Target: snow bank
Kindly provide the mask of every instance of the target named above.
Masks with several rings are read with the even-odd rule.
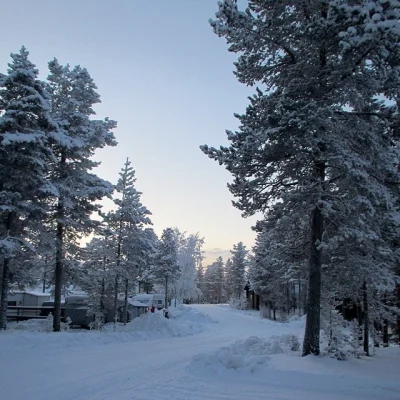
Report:
[[[176,307],[170,307],[169,309],[170,317],[176,320],[181,321],[186,321],[186,322],[190,321],[194,323],[202,324],[207,323],[217,323],[211,317],[203,313],[192,307],[184,305],[179,305]]]
[[[222,347],[212,354],[202,354],[195,356],[189,367],[189,369],[198,373],[205,372],[216,374],[220,374],[230,370],[253,373],[266,365],[271,358],[271,355],[286,353],[290,352],[294,345],[294,343],[298,343],[298,339],[294,335],[286,334],[287,335],[274,336],[267,340],[252,336],[245,340],[237,341],[231,345]]]
[[[8,322],[7,326],[8,332],[16,332],[20,331],[29,332],[39,332],[43,333],[47,332],[52,332],[53,319],[49,317],[45,319],[32,319],[24,321],[16,322]],[[68,330],[69,328],[68,324],[61,323],[61,330],[64,331]]]
[[[32,320],[16,323],[10,323],[7,331],[0,332],[0,353],[7,351],[12,348],[22,350],[26,346],[32,346],[48,348],[60,348],[80,346],[101,345],[116,343],[126,343],[138,341],[158,339],[172,337],[180,337],[187,336],[199,333],[206,329],[204,321],[208,322],[209,318],[200,312],[189,307],[185,306],[175,311],[177,317],[168,319],[164,317],[162,312],[147,313],[135,319],[126,325],[119,324],[114,328],[114,324],[108,324],[104,326],[102,331],[93,331],[72,329],[67,331],[57,333],[51,332],[51,328],[48,320]]]
[[[32,320],[23,321],[16,323],[8,323],[8,331],[11,332],[19,331],[38,332],[49,332],[50,330],[49,324],[47,320],[42,320],[30,319]]]
[[[152,313],[148,313],[136,318],[131,322],[122,328],[122,332],[144,332],[151,338],[163,337],[186,336],[195,334],[203,331],[204,329],[203,322],[207,321],[207,317],[203,314],[193,309],[186,307],[182,309],[177,307],[178,308],[170,310],[170,319],[165,318],[162,311]]]
[[[328,357],[299,357],[299,351],[291,351],[292,339],[290,335],[302,336],[304,319],[293,318],[289,323],[280,323],[268,320],[228,308],[206,305],[194,305],[200,313],[187,308],[170,309],[172,319],[159,319],[160,315],[150,314],[125,327],[119,324],[117,333],[113,331],[113,326],[107,326],[111,331],[81,331],[73,329],[68,332],[48,333],[17,330],[0,332],[0,356],[2,368],[0,383],[2,398],[9,400],[51,400],[57,392],[57,400],[85,400],[90,399],[137,400],[160,399],[192,400],[215,399],[243,400],[244,396],[256,399],[317,400],[399,400],[400,384],[398,377],[400,366],[400,348],[377,349],[376,356],[342,362]],[[197,335],[170,339],[164,336],[176,334],[167,330],[177,326],[181,334],[190,324],[206,331]],[[202,311],[217,320],[218,324],[207,323]],[[143,342],[137,340],[147,340],[153,335],[161,339]],[[41,321],[29,322],[31,327],[41,325]],[[204,353],[192,359],[199,352]],[[233,343],[225,348],[220,346]]]

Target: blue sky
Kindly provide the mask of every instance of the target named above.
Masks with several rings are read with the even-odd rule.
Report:
[[[118,121],[118,128],[115,132],[119,146],[99,152],[96,157],[103,162],[97,173],[114,184],[126,157],[130,158],[136,171],[138,189],[143,192],[142,201],[152,211],[154,227],[158,235],[165,227],[174,226],[191,233],[200,232],[206,240],[207,263],[220,254],[225,256],[232,245],[242,240],[249,248],[253,243],[255,235],[251,230],[256,218],[242,219],[239,211],[231,205],[232,196],[225,185],[230,178],[228,172],[199,151],[200,144],[214,145],[227,144],[225,129],[236,129],[237,121],[232,114],[244,112],[251,89],[239,84],[233,74],[235,55],[229,54],[224,40],[214,34],[208,23],[217,10],[217,0],[83,0],[56,1],[52,0],[16,0],[9,2],[1,0],[2,20],[2,33],[7,32],[7,39],[0,42],[1,71],[5,72],[10,52],[16,52],[24,44],[31,53],[31,60],[40,68],[42,80],[47,76],[47,62],[56,56],[61,63],[79,64],[87,68],[98,86],[103,103],[95,108],[99,117],[109,117]]]

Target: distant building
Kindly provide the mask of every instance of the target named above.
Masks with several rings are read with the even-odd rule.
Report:
[[[260,296],[257,294],[255,292],[251,287],[250,281],[249,283],[248,281],[244,289],[246,292],[246,297],[248,305],[248,309],[251,309],[260,310]]]
[[[42,306],[43,302],[50,301],[50,295],[45,293],[29,291],[18,291],[11,293],[8,297],[8,306],[28,306],[37,307]]]

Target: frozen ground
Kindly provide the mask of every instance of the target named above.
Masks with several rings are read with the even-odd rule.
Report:
[[[12,326],[12,330],[0,333],[0,399],[12,400],[204,400],[208,399],[223,400],[263,399],[270,400],[400,400],[400,349],[395,347],[378,351],[376,357],[342,362],[327,358],[317,357],[302,358],[290,350],[291,334],[303,335],[303,321],[294,321],[288,324],[282,324],[262,319],[254,313],[235,311],[226,307],[199,305],[192,308],[185,307],[172,312],[175,318],[167,321],[159,314],[145,316],[118,330],[102,332],[78,331],[57,333],[33,332],[46,330],[45,321]]]

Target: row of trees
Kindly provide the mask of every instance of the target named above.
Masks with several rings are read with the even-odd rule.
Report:
[[[127,322],[128,297],[135,293],[155,291],[165,294],[165,304],[169,304],[172,298],[179,303],[192,301],[198,297],[200,293],[196,278],[196,265],[201,263],[203,239],[197,235],[182,233],[176,228],[166,228],[159,239],[152,229],[144,226],[150,223],[147,209],[138,202],[130,210],[126,210],[124,221],[130,218],[130,222],[125,227],[121,221],[122,210],[118,208],[111,213],[107,214],[103,222],[104,234],[93,239],[83,250],[84,255],[80,270],[75,276],[77,285],[81,288],[91,297],[92,311],[96,316],[97,324],[103,324],[108,310],[113,307],[114,311],[114,320],[116,323],[119,317],[118,307],[123,292],[123,322]]]
[[[96,150],[117,144],[113,132],[117,122],[107,119],[95,119],[93,106],[101,101],[96,86],[87,70],[79,66],[62,65],[55,59],[48,63],[49,73],[46,81],[39,80],[37,67],[29,60],[29,52],[23,46],[18,54],[12,54],[7,74],[0,74],[0,248],[1,282],[0,328],[6,329],[7,296],[10,290],[18,287],[35,286],[41,281],[45,291],[50,285],[54,289],[55,308],[53,330],[60,331],[62,293],[67,294],[70,285],[81,288],[91,296],[96,314],[103,318],[106,309],[113,306],[116,320],[118,300],[123,297],[126,317],[128,295],[140,287],[148,290],[156,285],[165,292],[166,298],[174,297],[181,301],[197,297],[199,293],[196,282],[196,267],[201,263],[204,240],[197,235],[190,235],[171,228],[164,229],[160,240],[151,228],[150,212],[141,202],[141,194],[136,188],[135,172],[128,158],[121,170],[118,182],[114,185],[98,177],[93,170],[100,164],[91,159]],[[113,198],[114,210],[104,213],[99,201],[105,197]],[[82,248],[82,241],[90,235],[94,238]]]
[[[325,0],[294,1],[250,0],[246,11],[239,11],[235,0],[224,0],[219,3],[219,11],[211,24],[216,34],[226,38],[230,52],[239,53],[235,74],[241,83],[258,86],[245,113],[237,116],[241,124],[237,132],[227,132],[230,145],[218,148],[202,146],[203,152],[226,167],[235,178],[228,188],[238,200],[233,203],[247,216],[261,211],[265,218],[256,225],[259,232],[255,249],[255,260],[250,272],[255,288],[271,306],[288,307],[289,296],[282,295],[282,289],[287,283],[300,282],[298,289],[307,287],[306,306],[307,318],[302,355],[319,354],[321,319],[323,325],[338,301],[362,305],[365,339],[373,323],[396,319],[399,311],[393,296],[399,277],[400,253],[399,174],[400,156],[399,152],[400,58],[400,7],[396,0],[347,1]]]
[[[240,300],[246,301],[244,290],[247,279],[247,271],[250,260],[249,253],[243,243],[239,242],[238,244],[234,245],[231,251],[231,257],[224,263],[223,257],[218,257],[212,264],[208,265],[205,271],[199,267],[197,275],[200,289],[201,287],[203,301],[211,303],[217,303],[236,302]]]
[[[93,106],[100,101],[95,85],[87,70],[79,66],[73,67],[60,65],[56,59],[49,63],[49,75],[46,82],[38,80],[38,71],[28,57],[28,52],[23,46],[19,53],[10,55],[12,59],[6,75],[0,74],[0,255],[2,263],[2,279],[0,323],[1,328],[6,327],[6,312],[10,278],[15,274],[24,275],[16,267],[29,262],[29,256],[35,249],[46,248],[50,242],[55,243],[54,261],[55,273],[55,306],[54,331],[60,330],[60,310],[62,281],[68,255],[75,253],[82,235],[86,235],[96,230],[100,224],[91,218],[92,214],[100,211],[98,200],[110,195],[113,189],[111,184],[95,175],[93,171],[99,164],[91,159],[95,151],[104,147],[117,145],[112,130],[116,127],[116,122],[108,119],[98,120],[91,118],[94,114]]]

